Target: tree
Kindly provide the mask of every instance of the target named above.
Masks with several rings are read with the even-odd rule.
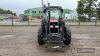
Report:
[[[3,14],[4,10],[0,8],[0,14]]]
[[[79,18],[83,18],[87,19],[86,16],[87,14],[88,17],[89,22],[92,16],[93,17],[95,14],[96,13],[95,4],[97,1],[98,0],[81,0],[79,1],[78,2],[77,10],[78,16]]]
[[[12,13],[14,12],[10,13],[15,16],[16,16],[16,13]]]
[[[80,0],[79,2],[78,0],[77,12],[79,21],[83,21],[84,17],[83,19],[84,15],[84,11],[85,7],[84,9],[85,5],[84,6],[85,1],[84,0]]]
[[[98,0],[85,0],[85,14],[88,15],[89,22],[91,20],[91,16],[92,18],[95,14],[96,13],[95,4],[97,1]]]
[[[16,13],[13,13],[13,12],[9,10],[5,10],[1,8],[0,9],[0,14],[11,14],[16,16]]]
[[[100,2],[98,2],[97,9],[97,14],[99,21],[100,19]]]

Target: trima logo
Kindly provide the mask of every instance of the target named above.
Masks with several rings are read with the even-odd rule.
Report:
[[[77,48],[77,53],[94,53],[95,52],[95,48]]]

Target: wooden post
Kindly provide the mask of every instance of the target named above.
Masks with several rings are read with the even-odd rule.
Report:
[[[79,27],[80,25],[80,18],[79,20]]]
[[[28,26],[30,25],[29,22],[29,18],[31,17],[27,16],[28,22]]]
[[[15,15],[12,15],[12,26],[14,26],[13,17]]]
[[[98,16],[96,14],[95,25],[96,26],[97,26],[97,22]]]

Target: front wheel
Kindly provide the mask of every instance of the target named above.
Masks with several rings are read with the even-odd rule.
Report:
[[[66,28],[65,30],[65,34],[64,38],[65,36],[64,44],[66,45],[70,45],[71,43],[71,32],[69,28]]]
[[[44,41],[40,39],[38,39],[38,43],[39,45],[43,45],[44,43]]]
[[[44,36],[42,32],[41,27],[38,31],[38,43],[39,45],[43,45],[45,43],[43,39]]]

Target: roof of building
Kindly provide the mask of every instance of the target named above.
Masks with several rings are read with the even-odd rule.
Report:
[[[34,10],[37,10],[38,9],[42,10],[42,7],[37,7],[39,8],[31,8],[24,11]]]

